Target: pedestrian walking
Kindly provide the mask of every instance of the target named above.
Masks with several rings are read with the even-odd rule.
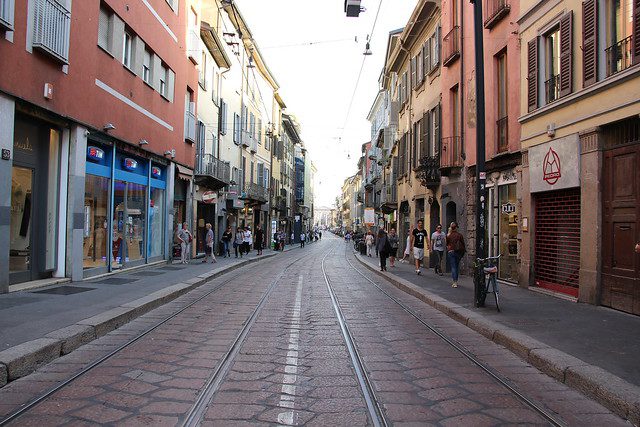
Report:
[[[286,240],[286,235],[284,231],[281,231],[280,234],[280,251],[284,251]]]
[[[223,256],[226,257],[230,257],[230,247],[233,236],[231,226],[227,226],[226,230],[225,231],[222,236],[221,240],[223,244]]]
[[[389,240],[390,246],[389,259],[390,257],[390,265],[393,269],[395,266],[395,262],[399,245],[399,239],[396,233],[395,228],[391,228],[390,232],[388,233],[387,238]]]
[[[243,249],[246,254],[250,253],[253,241],[253,237],[251,231],[249,227],[245,227],[243,237]]]
[[[302,232],[300,236],[300,247],[303,248],[305,247],[306,233],[304,232]]]
[[[292,231],[290,238],[290,243],[292,246],[295,242],[295,235]]]
[[[262,255],[263,251],[264,241],[264,234],[262,230],[260,225],[257,225],[255,235],[255,249],[257,250],[257,254],[258,256]]]
[[[431,239],[431,247],[434,255],[435,261],[434,269],[436,274],[443,275],[442,266],[442,262],[446,248],[446,234],[442,230],[442,225],[438,224],[436,227],[436,231],[432,234]]]
[[[409,258],[410,258],[411,244],[411,233],[408,233],[405,244],[405,249],[403,254],[403,258],[401,259],[401,263],[406,263]]]
[[[387,271],[386,264],[386,260],[389,255],[391,251],[391,246],[386,232],[382,229],[379,229],[377,237],[376,248],[379,254],[380,264],[380,271]]]
[[[235,253],[235,257],[238,258],[238,253],[240,254],[240,258],[242,258],[243,254],[243,248],[244,232],[242,228],[238,227],[235,235],[235,239],[233,244]]]
[[[421,218],[417,223],[417,227],[412,231],[411,240],[411,246],[413,249],[414,260],[415,262],[416,274],[421,275],[421,264],[423,260],[424,256],[424,251],[425,247],[430,247],[429,243],[428,234],[424,227],[424,223]]]
[[[320,241],[322,238],[322,232],[320,231],[318,232],[319,236]]]
[[[190,244],[193,240],[191,232],[188,230],[188,226],[187,222],[184,222],[181,229],[178,232],[177,236],[180,243],[181,249],[181,263],[186,264],[188,263],[189,255]]]
[[[458,226],[456,222],[452,222],[450,225],[449,231],[446,238],[447,254],[451,267],[452,281],[453,281],[452,285],[453,289],[458,287],[459,269],[460,260],[464,255],[466,251],[465,242],[463,236],[458,231]]]
[[[370,230],[366,235],[365,237],[366,251],[368,257],[372,257],[372,252],[374,245],[374,241],[375,239],[373,234]]]
[[[205,258],[202,263],[207,263],[210,256],[212,259],[211,263],[216,263],[217,261],[215,256],[214,249],[215,237],[214,232],[210,223],[206,223],[205,226],[206,230],[205,237]]]

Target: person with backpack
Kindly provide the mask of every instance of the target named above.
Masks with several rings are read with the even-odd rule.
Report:
[[[386,260],[390,253],[392,249],[386,232],[382,229],[379,229],[377,237],[376,248],[379,254],[380,264],[380,271],[387,271],[386,264]]]
[[[458,287],[459,269],[460,260],[464,255],[466,251],[465,242],[463,236],[458,231],[458,225],[455,221],[450,224],[449,232],[446,237],[447,255],[451,266],[452,280],[453,280],[452,287],[456,288]]]

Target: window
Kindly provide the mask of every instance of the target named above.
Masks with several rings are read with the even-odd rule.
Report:
[[[497,121],[496,126],[498,152],[502,152],[508,150],[508,138],[507,133],[508,117],[508,91],[507,68],[507,52],[505,51],[496,57],[497,81]]]
[[[212,95],[212,101],[217,105],[219,102],[218,97],[218,93],[219,75],[216,70],[214,65],[212,68],[211,91]]]
[[[9,30],[13,30],[14,14],[14,0],[0,0],[0,28],[4,27],[5,29]]]
[[[244,191],[246,179],[246,157],[242,156],[242,168],[240,174],[241,172],[241,191]]]
[[[421,49],[420,51],[416,57],[416,87],[420,85],[424,80],[424,74],[425,76],[424,68],[423,53]]]
[[[111,53],[112,39],[113,38],[112,27],[113,13],[105,8],[101,7],[99,12],[98,29],[98,46],[107,51]]]
[[[33,23],[33,33],[32,46],[51,56],[64,64],[68,64],[71,15],[70,11],[56,1],[50,0],[35,0]]]
[[[169,71],[167,67],[165,65],[161,65],[160,77],[159,84],[159,91],[162,96],[166,98],[168,98],[168,75]]]
[[[201,52],[201,59],[199,71],[199,84],[202,89],[206,91],[207,89],[207,59],[206,50],[203,49]]]
[[[251,168],[250,173],[250,183],[255,183],[254,178],[254,161],[251,161],[250,164]]]
[[[632,39],[634,19],[633,8],[633,0],[610,0],[607,2],[606,19],[606,42],[608,47],[606,49],[606,75],[609,76],[627,68],[632,64]]]
[[[221,135],[226,135],[227,131],[227,104],[221,98],[220,102],[219,117],[219,131]],[[235,127],[235,122],[234,125]]]
[[[258,144],[262,144],[262,121],[259,117],[257,121],[257,136]]]
[[[152,53],[148,50],[145,49],[144,53],[143,64],[143,70],[142,77],[145,82],[149,84],[152,84],[151,69]]]
[[[259,162],[257,164],[257,184],[261,186],[267,187],[266,183],[265,168],[263,163]]]
[[[240,116],[236,113],[234,113],[233,132],[233,142],[237,144],[240,144],[241,140]]]
[[[549,103],[559,98],[560,59],[560,30],[558,26],[544,36],[544,40],[545,60],[544,64],[545,68],[545,86],[546,102]]]
[[[439,66],[440,56],[440,34],[441,30],[440,27],[437,27],[435,33],[431,36],[430,40],[431,40],[430,46],[431,50],[430,56],[431,60],[429,71],[433,71],[435,69]]]
[[[419,122],[414,123],[413,127],[412,138],[412,150],[411,159],[410,163],[414,169],[418,166],[418,160],[420,144],[420,136],[421,120],[417,121]]]
[[[123,65],[127,67],[127,68],[131,68],[131,54],[132,42],[133,36],[129,32],[125,31],[124,35],[123,44],[123,54],[122,61]]]
[[[172,10],[177,11],[178,3],[179,0],[166,0],[166,1],[171,8]]]
[[[458,14],[459,16],[458,9],[458,4],[459,0],[451,0],[451,18],[452,28],[459,25]]]
[[[451,135],[455,137],[460,136],[460,117],[459,96],[459,92],[457,84],[451,91],[451,115],[453,135]]]

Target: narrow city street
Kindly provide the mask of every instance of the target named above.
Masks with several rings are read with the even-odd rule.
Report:
[[[0,408],[4,425],[215,425],[443,425],[629,425],[603,407],[536,370],[509,351],[396,288],[355,261],[351,246],[328,234],[323,240],[223,275],[161,307],[0,389]]]

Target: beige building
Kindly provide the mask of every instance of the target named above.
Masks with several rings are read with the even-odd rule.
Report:
[[[397,124],[398,140],[392,154],[397,160],[391,160],[397,182],[397,193],[398,211],[397,225],[402,243],[419,219],[424,220],[426,230],[435,229],[435,225],[440,221],[440,184],[439,173],[431,179],[424,179],[422,171],[429,161],[437,158],[440,150],[441,95],[440,80],[441,65],[440,56],[440,42],[441,38],[439,2],[422,0],[418,2],[406,26],[399,35],[391,34],[385,72],[385,86],[389,89],[392,102],[397,102],[398,108]]]
[[[640,3],[630,0],[575,0],[555,1],[521,0],[518,21],[522,43],[521,115],[522,173],[518,180],[522,188],[520,227],[522,231],[520,283],[570,295],[584,302],[603,305],[640,315],[640,256],[633,250],[640,238]]]

